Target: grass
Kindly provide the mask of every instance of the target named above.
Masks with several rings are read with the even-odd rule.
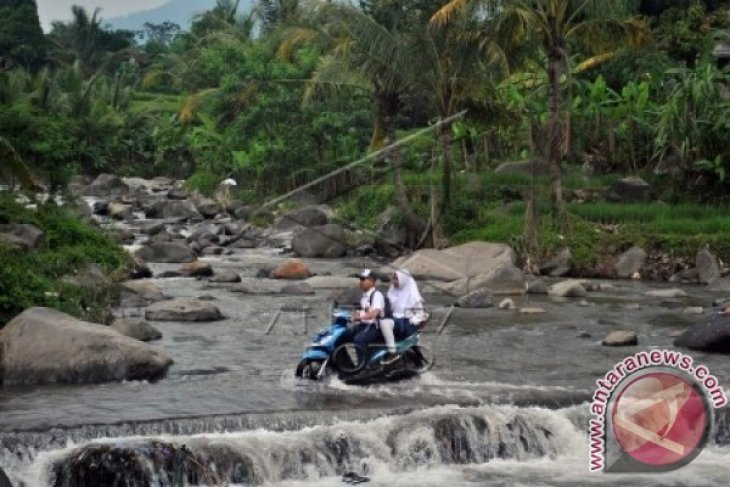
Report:
[[[604,202],[568,203],[568,210],[571,217],[570,231],[563,235],[554,227],[550,217],[550,207],[546,181],[542,180],[542,185],[538,187],[538,214],[542,215],[539,232],[541,254],[551,254],[566,246],[570,248],[576,265],[591,266],[611,247],[620,251],[632,245],[638,245],[649,251],[664,251],[675,255],[693,258],[699,249],[707,244],[721,259],[730,260],[730,206],[712,206],[696,203],[667,204],[658,202],[629,204]],[[479,175],[477,185],[473,174],[455,174],[453,179],[452,202],[442,221],[444,230],[451,244],[456,244],[477,240],[509,243],[520,253],[524,228],[525,204],[522,197],[530,185],[527,176],[494,174],[490,172]],[[365,228],[374,229],[377,218],[387,207],[394,205],[393,187],[390,183],[359,188],[338,206],[338,215]],[[427,172],[410,172],[403,176],[409,188],[410,198],[423,216],[428,214],[428,197],[431,185],[439,189],[440,175]],[[622,175],[612,175],[587,179],[575,173],[564,178],[567,189],[605,189]]]
[[[0,246],[0,327],[26,308],[37,306],[52,307],[84,319],[99,320],[106,314],[106,309],[110,303],[111,295],[104,290],[82,288],[62,282],[62,276],[74,274],[91,264],[96,264],[109,275],[122,274],[131,264],[131,258],[121,247],[97,230],[87,225],[64,209],[50,202],[41,206],[35,212],[16,203],[12,192],[0,192],[0,223],[30,223],[41,229],[45,236],[40,248],[33,251],[26,251]]]

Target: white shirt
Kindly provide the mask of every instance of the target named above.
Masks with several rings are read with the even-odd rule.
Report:
[[[385,304],[384,298],[382,292],[376,292],[376,288],[374,287],[367,292],[362,295],[360,303],[360,306],[363,311],[369,311],[371,307],[370,302],[371,296],[374,292],[375,294],[372,298],[372,308],[380,310],[379,317],[383,318],[384,314]],[[361,322],[367,324],[371,324],[376,323],[376,320],[361,320]]]

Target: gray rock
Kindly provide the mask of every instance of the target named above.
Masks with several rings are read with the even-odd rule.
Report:
[[[208,198],[203,198],[196,204],[196,208],[198,212],[202,215],[207,218],[212,218],[216,216],[222,210],[219,204],[213,200]]]
[[[548,287],[546,283],[541,279],[534,279],[527,282],[527,294],[548,294]]]
[[[308,258],[338,258],[344,256],[347,250],[343,243],[344,239],[344,231],[341,225],[335,224],[328,224],[326,225],[299,229],[294,235],[292,242],[292,247],[294,251],[298,256]]]
[[[129,186],[124,183],[122,179],[114,175],[106,174],[101,174],[90,184],[81,190],[81,195],[86,196],[117,196],[122,194],[126,194],[129,190]]]
[[[234,283],[241,282],[241,278],[238,273],[230,270],[223,270],[217,272],[210,280],[209,282],[214,283]]]
[[[699,276],[698,270],[695,268],[690,268],[679,271],[668,278],[668,282],[673,283],[697,283]]]
[[[43,241],[43,232],[38,228],[31,224],[0,224],[0,243],[4,243],[24,249],[35,249],[39,247]]]
[[[707,284],[721,277],[719,264],[717,259],[707,248],[703,248],[696,254],[696,266],[700,283]]]
[[[168,263],[182,263],[195,262],[197,258],[192,250],[184,244],[173,242],[159,242],[142,247],[134,254],[145,262]]]
[[[603,346],[627,346],[638,345],[638,337],[636,333],[632,331],[622,330],[618,330],[610,333],[606,336],[602,342]]]
[[[515,305],[513,300],[509,298],[505,298],[498,305],[499,309],[504,310],[513,310],[515,309]]]
[[[145,208],[145,217],[150,218],[181,219],[201,219],[202,217],[190,200],[168,200],[170,201],[161,200]]]
[[[31,384],[60,382],[69,383],[92,383],[125,380],[155,380],[163,377],[173,360],[159,349],[122,335],[108,327],[81,321],[58,311],[47,308],[30,308],[17,316],[6,325],[0,335],[0,349],[4,349],[0,370],[4,369],[3,380],[5,384]]]
[[[209,263],[197,261],[193,262],[184,264],[180,270],[183,275],[190,277],[211,277],[214,273],[212,267]]]
[[[564,248],[554,257],[540,267],[540,273],[544,275],[548,275],[551,277],[562,277],[569,273],[571,269],[571,253],[569,248]]]
[[[111,280],[107,277],[98,265],[94,264],[90,264],[74,275],[63,276],[61,280],[65,283],[82,288],[94,290],[100,293],[105,292],[112,284]]]
[[[142,229],[143,234],[151,236],[156,235],[161,233],[165,230],[166,226],[164,222],[157,222],[159,223],[154,223]]]
[[[202,255],[207,256],[215,256],[223,254],[224,249],[221,247],[207,247],[202,250]]]
[[[168,191],[167,196],[168,199],[177,200],[185,200],[190,196],[188,190],[182,187],[174,187]]]
[[[395,260],[389,267],[381,269],[381,273],[389,275],[394,267],[408,269],[415,278],[422,280],[455,281],[464,278],[471,278],[492,274],[501,266],[513,267],[516,259],[515,252],[508,246],[504,244],[484,242],[470,242],[465,244],[441,250],[431,249],[423,249]],[[480,286],[472,286],[470,290],[464,287],[464,291],[457,294],[464,294]],[[520,279],[524,281],[524,276],[520,273]]]
[[[158,286],[152,281],[145,279],[125,281],[120,285],[122,304],[125,307],[139,307],[146,306],[152,303],[162,301],[166,299],[166,297]]]
[[[148,341],[157,340],[162,338],[162,333],[144,320],[136,319],[129,319],[128,318],[115,320],[110,327],[123,335],[142,341]]]
[[[580,280],[567,280],[555,284],[550,287],[548,291],[548,295],[559,297],[573,297],[575,298],[587,296],[587,292]]]
[[[670,299],[675,298],[687,296],[686,292],[680,289],[676,288],[672,288],[668,289],[651,290],[644,293],[647,296]]]
[[[622,202],[626,203],[639,202],[649,202],[652,198],[652,187],[645,181],[638,177],[628,177],[618,181],[612,185],[607,195],[607,200],[615,202]]]
[[[486,289],[479,289],[461,297],[456,301],[455,306],[465,308],[488,308],[494,306],[491,293]]]
[[[629,278],[636,272],[640,271],[646,261],[647,253],[641,248],[634,246],[622,253],[617,260],[614,267],[617,276],[621,278]]]
[[[300,295],[310,295],[315,293],[313,288],[308,284],[304,282],[293,283],[284,285],[281,289],[281,294]]]
[[[680,337],[675,340],[674,345],[700,351],[715,353],[730,354],[730,320],[727,316],[715,315],[708,322],[694,325],[684,332]]]
[[[214,321],[223,319],[223,315],[217,307],[205,302],[199,300],[187,298],[178,298],[174,300],[159,302],[152,305],[146,310],[145,319],[153,321],[174,321],[191,322]]]

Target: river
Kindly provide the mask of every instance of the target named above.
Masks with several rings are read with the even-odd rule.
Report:
[[[157,342],[175,361],[166,378],[158,382],[128,382],[93,385],[10,387],[0,389],[0,464],[15,486],[65,485],[55,467],[81,445],[100,444],[146,452],[158,441],[206,452],[219,474],[236,465],[242,472],[231,477],[243,485],[342,486],[341,474],[350,471],[369,476],[371,486],[514,485],[627,485],[726,486],[730,477],[730,436],[725,420],[717,421],[711,442],[692,464],[674,472],[658,475],[609,475],[588,473],[587,400],[592,396],[594,383],[619,360],[642,349],[671,348],[671,332],[697,321],[699,317],[681,313],[687,306],[708,306],[716,296],[699,287],[684,287],[687,297],[664,300],[643,295],[658,284],[614,280],[604,290],[592,292],[586,302],[533,295],[513,298],[518,306],[540,306],[546,313],[531,315],[497,309],[456,310],[441,335],[434,333],[452,301],[422,282],[422,289],[433,316],[421,340],[433,349],[438,360],[434,369],[414,380],[366,387],[346,385],[335,380],[326,384],[295,381],[294,368],[309,337],[328,322],[331,301],[337,290],[320,289],[312,296],[245,295],[210,286],[204,279],[172,278],[151,280],[168,296],[212,299],[227,318],[211,323],[154,322],[165,337]],[[278,249],[237,249],[232,255],[201,258],[217,269],[236,270],[246,279],[254,279],[258,270],[287,258]],[[362,257],[331,260],[306,260],[313,272],[345,277],[373,263]],[[639,347],[603,347],[599,341],[615,328],[628,328],[639,332]],[[730,387],[730,364],[724,356],[693,353],[696,363],[705,363],[726,387]],[[295,310],[283,313],[270,334],[265,332],[275,312],[284,306]],[[152,264],[155,273],[180,267],[172,264]],[[117,315],[140,315],[143,309],[116,309]],[[156,485],[171,485],[161,477]]]

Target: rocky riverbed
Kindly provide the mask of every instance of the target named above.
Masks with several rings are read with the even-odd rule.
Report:
[[[367,266],[388,274],[383,243],[337,221],[326,207],[309,207],[280,216],[264,229],[247,222],[272,217],[241,205],[195,198],[170,180],[124,180],[110,176],[76,188],[90,204],[88,215],[139,257],[134,279],[122,284],[116,324],[101,331],[115,334],[112,342],[148,347],[147,355],[164,357],[165,377],[121,375],[112,362],[82,361],[98,375],[73,377],[15,360],[6,363],[5,377],[35,377],[31,380],[6,379],[0,400],[0,464],[16,485],[73,485],[74,472],[88,471],[88,459],[107,462],[109,476],[125,462],[136,465],[142,478],[162,478],[197,464],[194,484],[212,485],[220,481],[243,484],[340,485],[339,477],[349,469],[369,474],[375,485],[442,485],[446,478],[458,484],[526,485],[539,477],[547,485],[656,485],[644,477],[592,477],[587,474],[586,404],[597,380],[621,358],[641,350],[670,347],[690,327],[681,344],[706,350],[691,352],[698,363],[705,363],[726,386],[730,381],[730,366],[721,351],[727,352],[727,327],[718,305],[727,295],[704,284],[525,276],[516,265],[514,252],[504,245],[475,243],[442,251],[422,251],[395,262],[415,272],[433,317],[422,338],[438,357],[435,369],[414,381],[361,388],[337,383],[301,383],[293,379],[294,366],[310,335],[328,322],[332,300],[348,301],[356,298],[354,273]],[[728,430],[721,414],[710,447],[670,482],[674,485],[725,485]],[[722,282],[722,266],[709,257],[709,275],[698,255],[697,275],[709,282]],[[84,344],[84,353],[95,350],[100,357],[118,357],[118,348]],[[27,320],[43,321],[46,312],[35,310],[9,329],[21,328]],[[446,315],[450,317],[441,334],[436,333]],[[126,335],[150,339],[145,344]],[[3,332],[7,345],[16,341]],[[74,331],[88,325],[72,323]]]

